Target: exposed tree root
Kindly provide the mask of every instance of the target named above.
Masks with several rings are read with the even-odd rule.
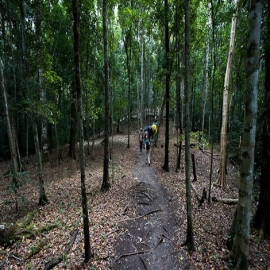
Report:
[[[159,241],[157,245],[154,248],[147,250],[136,251],[134,252],[122,254],[115,260],[113,264],[117,261],[123,257],[131,256],[136,255],[142,254],[145,253],[154,251],[159,245],[161,242],[162,244],[163,238],[163,236]]]
[[[129,218],[121,220],[116,221],[116,222],[120,222],[134,220],[140,218],[142,218],[153,213],[163,211],[162,209],[156,209],[158,210],[153,210],[149,212],[146,213],[146,214],[138,216],[131,218]]]

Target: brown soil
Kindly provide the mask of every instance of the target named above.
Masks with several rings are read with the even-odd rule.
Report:
[[[111,187],[107,193],[100,192],[102,181],[103,148],[102,139],[97,139],[93,158],[87,154],[86,180],[90,225],[91,249],[93,256],[88,263],[84,263],[84,249],[81,213],[79,161],[70,160],[67,156],[68,146],[63,147],[64,161],[58,165],[56,151],[50,155],[50,161],[44,165],[44,177],[46,192],[50,203],[43,207],[38,207],[38,177],[35,156],[31,157],[30,162],[27,166],[29,173],[18,191],[17,198],[19,210],[16,212],[14,193],[10,189],[10,177],[0,177],[0,225],[18,221],[29,212],[36,211],[33,221],[34,228],[52,224],[58,226],[35,237],[21,239],[7,247],[0,247],[0,269],[42,269],[47,261],[62,254],[76,229],[80,230],[75,241],[67,256],[53,269],[200,269],[230,269],[231,263],[223,259],[229,254],[225,244],[236,206],[217,203],[199,205],[193,191],[192,196],[194,237],[196,252],[188,253],[186,247],[180,247],[186,237],[186,216],[184,158],[182,157],[180,171],[175,173],[176,161],[176,138],[171,129],[170,150],[169,156],[170,173],[162,170],[164,159],[164,131],[162,127],[157,147],[151,150],[152,161],[150,167],[145,164],[145,153],[140,154],[136,130],[131,136],[131,146],[127,150],[127,134],[114,135],[112,157],[110,165]],[[249,262],[251,269],[270,269],[270,238],[265,239],[260,245],[257,244],[258,232],[251,229]],[[210,159],[209,150],[203,152],[195,147],[194,151],[198,181],[192,183],[200,195],[204,187],[208,192],[209,181]],[[238,187],[237,168],[229,164],[228,169],[228,188],[213,187],[212,196],[227,198],[238,198]],[[214,157],[214,168],[213,181],[218,178],[217,172],[219,157],[217,152]],[[38,254],[31,256],[32,249],[42,241],[46,243]],[[9,162],[0,162],[0,176],[8,170]]]
[[[111,269],[151,269],[155,270],[158,269],[162,270],[169,269],[190,269],[188,260],[180,259],[188,256],[185,251],[176,248],[177,245],[173,239],[178,227],[175,215],[175,205],[158,179],[156,167],[146,165],[146,156],[144,152],[140,153],[138,148],[136,162],[133,171],[136,182],[134,186],[130,189],[130,194],[134,203],[131,208],[127,212],[137,213],[133,218],[128,218],[122,225],[126,232],[118,239],[116,246],[116,258]]]

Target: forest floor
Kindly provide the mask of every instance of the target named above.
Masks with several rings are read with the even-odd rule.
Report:
[[[44,164],[44,177],[46,193],[50,203],[45,206],[38,206],[38,177],[35,156],[32,156],[28,165],[28,173],[21,175],[22,184],[16,195],[12,191],[9,177],[2,177],[9,167],[9,162],[0,162],[0,225],[6,225],[17,222],[21,227],[28,216],[27,234],[23,235],[17,227],[18,239],[6,247],[0,247],[0,269],[42,269],[47,262],[63,254],[65,249],[70,249],[63,259],[54,269],[172,269],[231,269],[231,262],[223,259],[230,253],[226,247],[227,235],[232,222],[236,206],[215,202],[210,203],[204,202],[200,207],[194,191],[192,189],[192,212],[195,248],[195,252],[189,253],[186,246],[181,246],[186,237],[186,202],[184,160],[182,156],[180,170],[176,174],[176,135],[171,131],[169,158],[170,172],[165,172],[162,168],[164,161],[164,131],[162,127],[157,146],[151,148],[151,167],[145,164],[146,158],[145,153],[140,153],[137,139],[138,135],[137,131],[133,131],[130,138],[130,148],[127,148],[127,135],[123,133],[113,136],[113,148],[110,165],[111,187],[107,193],[100,192],[103,175],[103,149],[102,138],[95,140],[94,159],[88,153],[86,144],[86,184],[88,199],[92,258],[88,263],[84,263],[84,241],[82,223],[80,175],[80,163],[67,157],[68,146],[63,147],[64,162],[58,163],[55,149],[50,156],[49,162]],[[269,237],[258,245],[258,232],[251,229],[249,265],[251,269],[270,269],[270,241]],[[200,197],[204,187],[208,192],[210,167],[210,149],[200,151],[196,146],[191,150],[195,157],[197,181],[191,183]],[[212,197],[238,199],[238,168],[228,163],[228,188],[223,188],[212,185]],[[217,181],[219,156],[216,152],[213,159],[213,181]],[[15,208],[17,199],[18,212]],[[69,246],[73,238],[74,242]]]

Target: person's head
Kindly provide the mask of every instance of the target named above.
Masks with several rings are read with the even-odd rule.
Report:
[[[142,131],[142,128],[140,128],[140,131]]]

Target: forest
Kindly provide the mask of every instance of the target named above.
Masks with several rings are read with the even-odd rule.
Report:
[[[142,0],[0,0],[0,91],[0,269],[131,269],[270,269],[270,132],[270,6],[268,1],[258,0],[156,0],[152,1]],[[138,132],[144,127],[154,131],[151,141],[151,166],[145,166],[146,150],[139,151]]]

